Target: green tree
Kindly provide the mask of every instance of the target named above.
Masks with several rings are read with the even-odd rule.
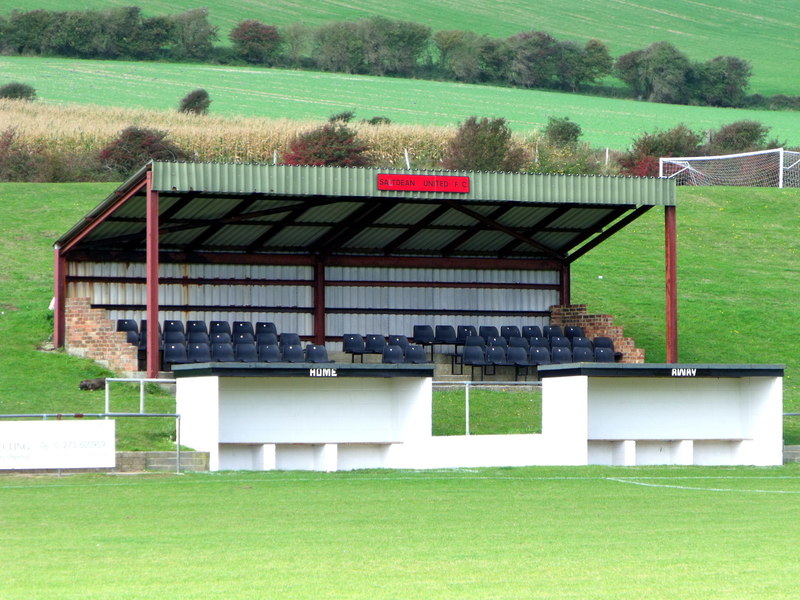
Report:
[[[602,78],[612,73],[613,69],[613,61],[608,48],[603,42],[595,39],[591,39],[584,45],[584,65],[586,80],[589,83],[593,83]]]
[[[646,100],[656,102],[684,104],[688,102],[690,95],[690,80],[692,76],[692,66],[688,58],[669,42],[657,42],[643,50],[639,50],[620,56],[616,62],[616,73],[621,80],[629,85],[634,94]]]
[[[313,34],[312,30],[302,22],[297,22],[286,26],[280,30],[280,33],[284,48],[283,57],[288,65],[297,67],[306,66],[306,63],[310,60],[309,56]]]
[[[512,84],[529,88],[539,88],[552,87],[557,80],[561,48],[557,40],[547,33],[535,31],[536,32],[524,32],[511,37],[508,41],[512,57],[509,66],[509,79]]]
[[[349,73],[362,73],[366,72],[363,39],[360,34],[358,22],[332,22],[323,25],[315,31],[313,57],[318,67],[323,70],[327,71]]]
[[[692,91],[692,95],[700,104],[713,106],[728,107],[741,107],[744,103],[752,69],[749,62],[732,56],[720,56],[695,66],[695,81]]]
[[[373,17],[360,23],[360,32],[363,42],[364,62],[369,73],[380,75],[412,76],[416,71],[418,63],[427,49],[431,38],[431,29],[427,26],[411,22],[387,19],[382,17]]]
[[[25,12],[14,10],[7,22],[3,43],[12,54],[41,54],[43,41],[47,39],[58,22],[58,13],[42,10],[37,10]]]
[[[513,142],[511,132],[503,118],[488,119],[471,116],[462,124],[448,145],[442,163],[443,168],[454,170],[507,171],[521,171],[528,159],[523,149]]]
[[[208,20],[208,8],[198,8],[169,17],[173,25],[173,35],[171,51],[172,58],[179,60],[194,60],[201,61],[209,59],[213,54],[214,48],[212,43],[218,39],[218,27],[211,25]]]

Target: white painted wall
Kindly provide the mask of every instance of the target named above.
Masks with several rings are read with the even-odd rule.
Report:
[[[392,377],[207,377],[178,378],[177,393],[183,444],[211,453],[210,469],[297,469],[330,470],[365,468],[397,468],[420,469],[499,466],[607,464],[611,465],[688,464],[729,465],[737,464],[774,465],[782,464],[782,381],[780,377],[724,378],[595,377],[546,377],[543,382],[543,434],[537,435],[431,436],[432,387],[430,378]]]

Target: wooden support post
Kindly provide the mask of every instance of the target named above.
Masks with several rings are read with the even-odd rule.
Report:
[[[678,327],[677,304],[677,251],[676,206],[665,206],[665,254],[666,276],[666,359],[668,363],[678,363]]]

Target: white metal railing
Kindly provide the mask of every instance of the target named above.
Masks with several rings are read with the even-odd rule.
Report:
[[[125,382],[130,383],[135,382],[139,382],[139,390],[140,404],[139,413],[141,414],[145,412],[145,383],[164,383],[175,384],[175,380],[173,379],[145,378],[105,378],[105,412],[110,414],[110,387],[109,383],[114,382]]]
[[[465,390],[465,435],[470,435],[470,389],[475,386],[482,387],[506,387],[510,386],[529,387],[541,387],[541,381],[435,381],[431,384],[435,387],[451,387],[464,386]]]

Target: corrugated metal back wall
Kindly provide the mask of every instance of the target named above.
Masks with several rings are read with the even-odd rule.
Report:
[[[415,324],[450,325],[471,324],[478,325],[547,324],[549,307],[558,303],[559,272],[535,270],[444,269],[369,267],[326,267],[326,332],[328,337],[338,337],[345,333],[402,333],[410,335]],[[159,297],[161,319],[200,320],[242,320],[275,322],[279,330],[296,332],[304,336],[313,336],[313,268],[308,266],[161,264],[160,276]],[[143,319],[145,315],[145,265],[133,263],[80,263],[69,263],[68,297],[89,297],[93,305],[109,307],[111,318]],[[447,287],[433,282],[457,283],[459,287]],[[531,289],[530,284],[550,286],[546,289]]]

